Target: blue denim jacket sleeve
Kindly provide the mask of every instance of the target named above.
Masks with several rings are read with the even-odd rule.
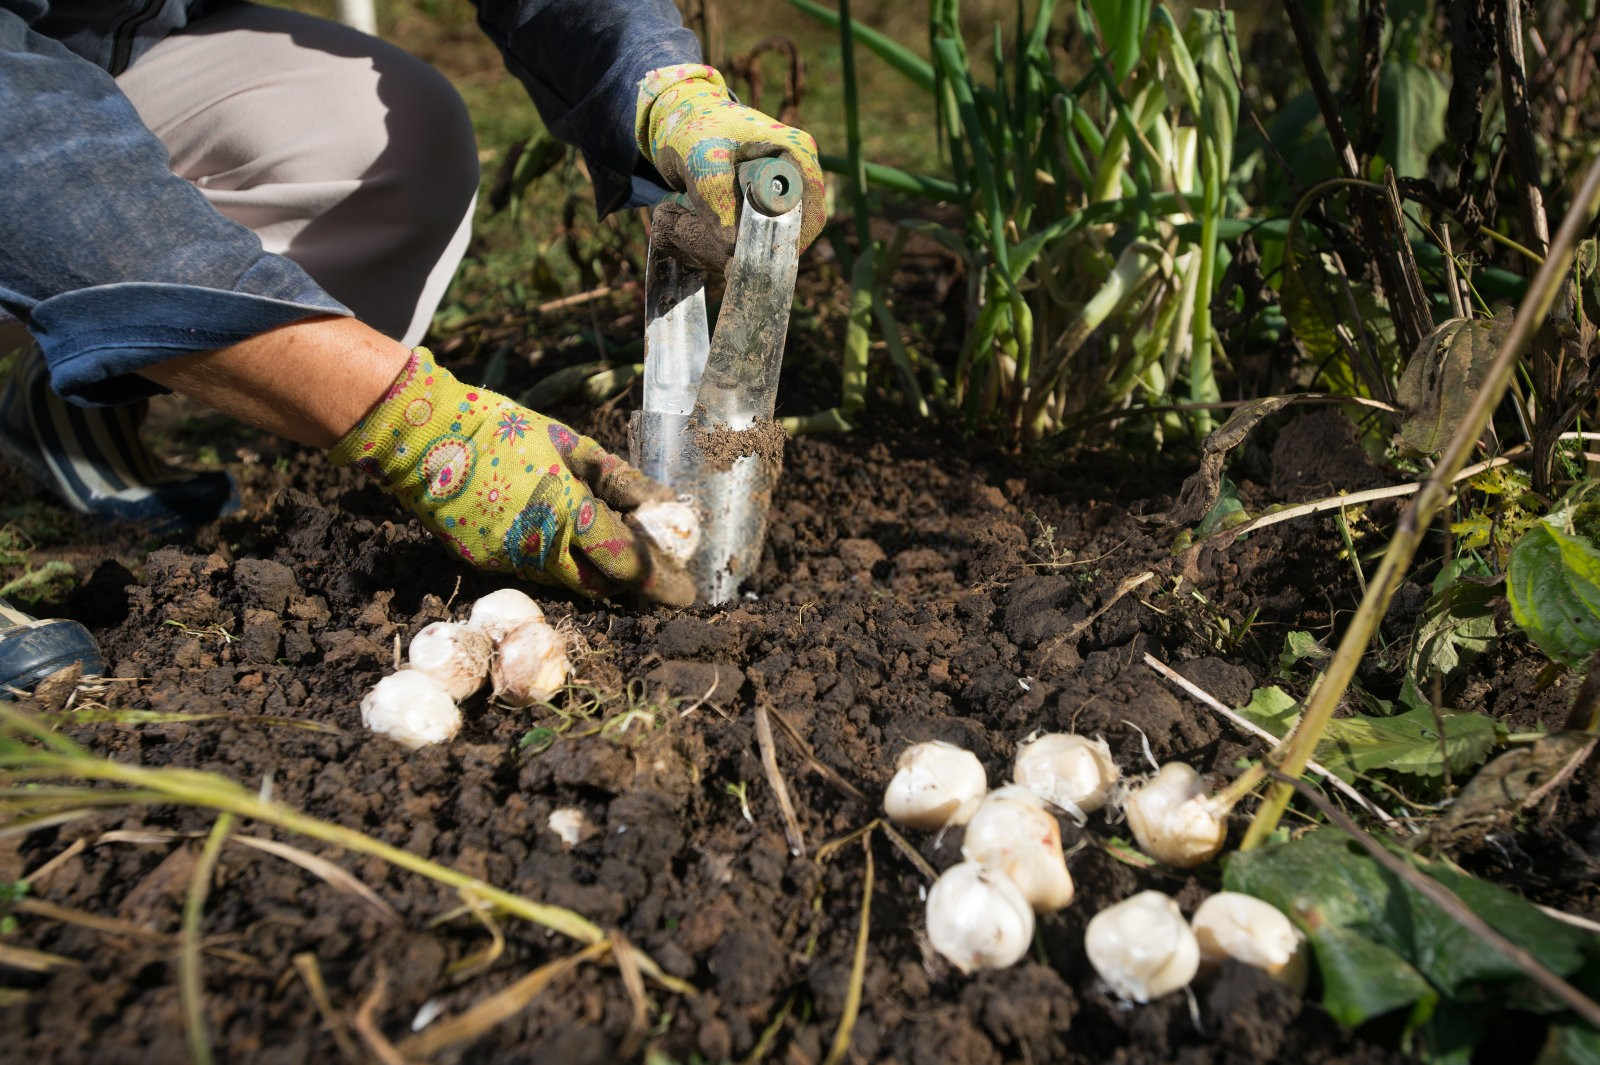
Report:
[[[123,403],[161,390],[133,372],[173,356],[227,346],[276,326],[320,314],[349,314],[293,262],[265,252],[253,232],[220,216],[188,182],[170,173],[167,153],[105,71],[29,28],[16,13],[0,8],[0,230],[0,307],[27,324],[41,345],[57,391],[82,403]]]
[[[598,208],[602,216],[621,207],[651,203],[666,191],[661,178],[638,154],[634,122],[638,82],[651,70],[670,65],[702,62],[697,36],[683,26],[673,0],[475,0],[480,26],[501,50],[509,70],[523,82],[552,134],[581,148],[594,181]]]

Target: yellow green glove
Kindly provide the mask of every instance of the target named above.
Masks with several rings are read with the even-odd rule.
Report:
[[[694,586],[687,574],[619,516],[644,502],[674,498],[672,491],[601,448],[596,442],[499,394],[459,382],[423,348],[417,348],[383,399],[331,452],[332,459],[369,472],[463,558],[480,568],[507,572],[529,580],[560,585],[592,597],[630,589],[666,605],[686,605],[694,601]]]
[[[692,264],[720,272],[733,252],[739,196],[735,172],[737,165],[753,159],[784,156],[800,170],[804,185],[799,249],[804,250],[820,232],[825,222],[824,185],[815,142],[808,133],[785,125],[734,100],[717,70],[701,64],[683,64],[653,70],[641,81],[636,112],[636,133],[640,150],[672,187],[683,193],[659,203],[652,216],[652,237]]]

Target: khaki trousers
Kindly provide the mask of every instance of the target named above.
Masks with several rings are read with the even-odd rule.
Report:
[[[173,171],[195,184],[218,211],[255,231],[266,249],[292,259],[367,324],[408,345],[419,343],[468,244],[478,178],[475,138],[465,106],[449,82],[430,66],[390,44],[334,22],[271,7],[242,2],[205,17],[158,43],[117,80],[147,126],[167,145]]]

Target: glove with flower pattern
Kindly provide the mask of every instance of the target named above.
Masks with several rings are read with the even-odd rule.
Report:
[[[693,602],[693,579],[620,516],[644,502],[674,498],[671,491],[563,424],[536,413],[495,392],[465,385],[436,363],[426,348],[417,348],[383,399],[331,452],[333,458],[369,472],[463,558],[481,568],[564,586],[592,598],[631,589],[654,601],[678,607]]]

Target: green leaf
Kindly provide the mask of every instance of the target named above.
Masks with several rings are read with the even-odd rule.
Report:
[[[1323,828],[1292,841],[1228,856],[1224,868],[1224,887],[1258,896],[1282,910],[1308,936],[1323,983],[1323,1005],[1342,1023],[1350,1026],[1411,1004],[1411,1024],[1423,1024],[1433,1016],[1435,999],[1476,1003],[1485,1014],[1507,1007],[1555,1010],[1555,1002],[1542,1000],[1515,964],[1336,830]],[[1414,861],[1421,871],[1452,891],[1470,910],[1558,974],[1570,975],[1584,965],[1591,938],[1549,917],[1509,891],[1443,867]]]
[[[1386,118],[1379,153],[1392,164],[1399,177],[1426,178],[1428,157],[1445,139],[1444,120],[1449,92],[1448,85],[1438,73],[1427,67],[1415,63],[1392,61],[1384,65],[1380,74],[1378,113]]]
[[[1564,1025],[1551,1027],[1536,1065],[1600,1065],[1600,1032],[1578,1025]]]
[[[1481,713],[1454,713],[1441,711],[1445,739],[1441,746],[1438,722],[1430,708],[1420,708],[1390,717],[1354,716],[1332,720],[1316,750],[1316,758],[1331,771],[1346,778],[1378,769],[1424,777],[1442,776],[1447,756],[1451,773],[1462,773],[1481,763],[1492,750],[1498,736],[1495,720]]]
[[[1423,609],[1414,637],[1408,664],[1408,676],[1422,683],[1435,673],[1446,678],[1465,662],[1488,649],[1497,634],[1493,604],[1502,590],[1500,582],[1468,578],[1463,571],[1472,564],[1465,560],[1456,560],[1446,566],[1435,583],[1435,589]]]
[[[1479,713],[1441,712],[1446,741],[1441,746],[1437,722],[1431,708],[1423,706],[1392,716],[1355,715],[1331,720],[1313,757],[1333,773],[1348,780],[1368,771],[1383,770],[1427,778],[1442,776],[1447,753],[1451,773],[1463,772],[1482,762],[1494,747],[1499,733],[1494,719]],[[1298,721],[1297,702],[1280,688],[1269,686],[1257,689],[1239,713],[1281,739]]]
[[[1247,719],[1279,737],[1284,736],[1293,725],[1298,713],[1299,701],[1274,684],[1255,689],[1248,704],[1238,711]]]
[[[1287,671],[1298,662],[1308,659],[1323,659],[1329,657],[1331,653],[1319,640],[1310,633],[1302,630],[1292,630],[1286,635],[1284,649],[1279,656],[1279,671]]]
[[[1600,646],[1600,553],[1588,540],[1560,529],[1547,518],[1528,531],[1513,548],[1507,574],[1507,592],[1514,620],[1548,656],[1574,667]]]

